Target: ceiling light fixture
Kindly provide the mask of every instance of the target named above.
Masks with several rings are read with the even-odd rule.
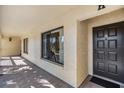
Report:
[[[9,39],[10,43],[12,40],[12,38],[10,36]]]
[[[105,5],[98,5],[98,11],[103,9],[106,8]]]

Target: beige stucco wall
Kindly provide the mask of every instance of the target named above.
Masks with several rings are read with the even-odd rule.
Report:
[[[83,19],[84,20],[97,16],[108,13],[114,10],[116,10],[122,8],[122,6],[107,6],[104,10],[98,11],[97,10],[97,6],[89,6],[89,8],[82,7],[75,9],[74,9],[62,16],[53,20],[50,22],[42,24],[38,24],[39,25],[35,28],[34,28],[29,32],[22,36],[22,41],[24,37],[25,38],[29,38],[29,46],[28,50],[29,52],[28,54],[24,54],[22,51],[22,56],[26,58],[32,62],[33,63],[40,67],[59,78],[66,82],[74,87],[78,87],[86,77],[87,75],[92,73],[92,41],[92,33],[90,28],[88,28],[92,26],[89,24],[83,23]],[[41,59],[41,33],[52,29],[60,26],[64,26],[64,67],[48,62],[45,60]],[[110,21],[114,20],[116,19],[113,19]],[[81,23],[79,22],[82,21]],[[88,26],[87,28],[85,27]],[[23,47],[22,49],[23,52]],[[22,45],[23,46],[23,42]]]
[[[109,14],[105,14],[101,16],[100,16],[87,20],[88,24],[88,73],[92,75],[93,73],[93,43],[92,39],[93,37],[92,28],[95,27],[107,24],[116,23],[117,22],[124,21],[124,9],[121,9],[113,12],[107,13]]]
[[[29,42],[28,46],[29,46],[28,50],[29,50],[28,54],[26,54],[22,53],[22,56],[26,58],[38,66],[42,68],[52,74],[63,80],[73,86],[76,87],[76,31],[75,33],[76,29],[75,27],[77,26],[74,26],[73,25],[73,20],[72,22],[71,20],[72,24],[68,24],[65,22],[63,23],[62,21],[57,21],[57,22],[52,25],[53,24],[46,26],[49,28],[44,28],[40,30],[42,31],[32,32],[31,34],[29,33],[26,35],[22,37],[22,39],[28,37]],[[46,60],[41,59],[41,33],[60,26],[63,26],[64,23],[64,61],[64,66],[57,65],[46,61]],[[23,43],[22,41],[22,45],[23,47]],[[76,25],[76,23],[74,24]]]
[[[7,56],[20,55],[21,49],[21,41],[19,37],[12,37],[12,41],[10,43],[9,38],[10,37],[3,37],[1,40],[1,56]]]
[[[88,39],[88,30],[87,32],[88,28],[87,23],[86,21],[80,22],[78,20],[77,25],[78,25],[77,28],[77,86],[79,86],[85,79],[88,75],[88,41],[87,43]]]

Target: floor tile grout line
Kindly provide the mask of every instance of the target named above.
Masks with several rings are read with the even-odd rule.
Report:
[[[13,59],[10,57],[11,63],[12,61],[13,66],[17,66],[16,65]]]

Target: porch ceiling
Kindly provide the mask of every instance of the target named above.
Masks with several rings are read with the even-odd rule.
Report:
[[[67,14],[69,11],[77,9],[78,11],[81,7],[81,13],[83,12],[83,8],[86,13],[87,9],[95,8],[95,11],[97,7],[96,6],[90,7],[88,6],[90,5],[79,5],[81,6],[77,5],[32,5],[34,6],[30,5],[7,5],[9,6],[5,5],[1,5],[3,6],[0,6],[0,27],[1,25],[0,31],[2,31],[3,35],[10,36],[21,36],[30,31],[37,31],[35,30],[44,26],[42,25],[46,25],[50,22],[59,17],[65,15],[63,14]],[[90,15],[92,15],[91,13]]]
[[[48,5],[50,6],[44,5],[46,6],[41,5],[43,6],[30,6],[32,5],[28,6],[23,5],[19,6],[14,6],[10,5],[12,6],[2,6],[0,7],[1,9],[1,22],[0,20],[1,24],[1,29],[3,34],[6,35],[17,35],[15,36],[19,35],[19,36],[24,34],[25,32],[34,30],[35,28],[43,25],[47,22],[57,17],[61,16],[65,13],[66,13],[72,9],[80,6],[68,5],[67,7],[66,5],[60,6]]]

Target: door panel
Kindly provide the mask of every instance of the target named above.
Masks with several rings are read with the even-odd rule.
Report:
[[[123,82],[124,84],[124,79],[123,81],[124,75],[124,60],[123,62],[124,58],[124,22],[119,22],[121,23],[117,23],[103,26],[93,28],[93,71],[95,75],[97,75],[109,78],[115,80],[119,82]]]

